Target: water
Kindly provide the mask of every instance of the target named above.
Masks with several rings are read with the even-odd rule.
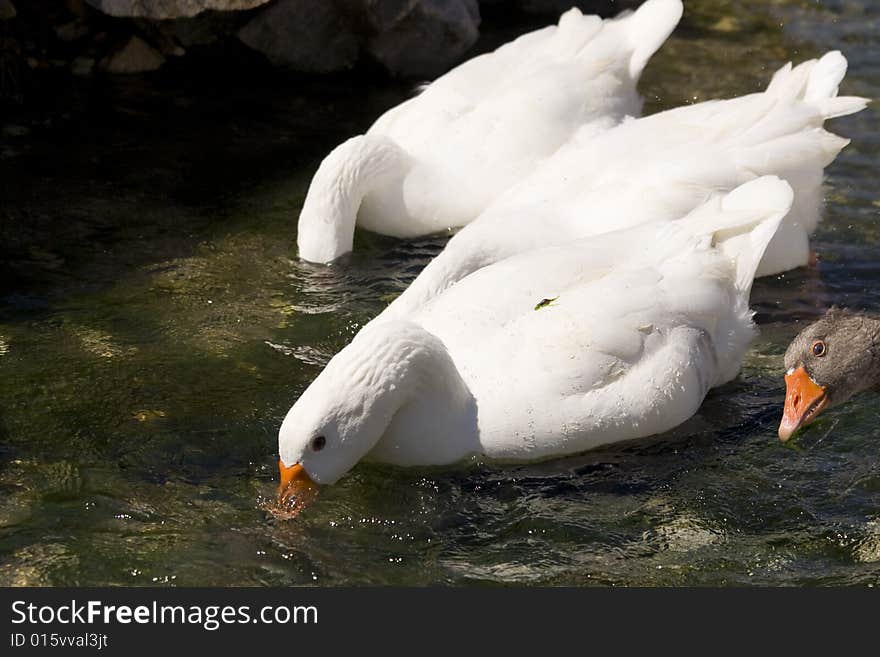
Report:
[[[880,312],[880,232],[875,163],[880,146],[874,109],[831,125],[854,141],[827,173],[828,208],[815,240],[820,266],[757,282],[752,299],[762,331],[736,381],[711,393],[698,415],[671,434],[540,465],[504,467],[473,463],[449,470],[360,466],[292,522],[275,520],[261,506],[276,488],[276,431],[285,412],[333,353],[402,289],[444,244],[444,237],[405,242],[359,233],[356,253],[330,269],[304,265],[295,259],[295,219],[312,173],[325,152],[410,93],[407,86],[354,77],[316,80],[253,76],[247,70],[214,72],[170,71],[142,78],[68,82],[23,114],[3,120],[0,158],[0,583],[23,585],[573,584],[577,585],[868,584],[880,583],[880,475],[876,396],[866,395],[820,419],[794,446],[782,446],[775,436],[783,398],[782,353],[796,331],[834,302]],[[841,47],[852,64],[843,92],[875,96],[880,88],[880,7],[867,0],[689,3],[687,21],[649,67],[642,86],[649,110],[761,89],[779,64]],[[501,32],[485,37],[484,47],[510,34]]]

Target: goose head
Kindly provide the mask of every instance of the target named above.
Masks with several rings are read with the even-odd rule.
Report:
[[[280,501],[321,484],[333,484],[365,457],[390,430],[411,427],[414,413],[419,420],[413,439],[427,439],[432,425],[440,424],[443,416],[453,416],[470,396],[443,343],[432,334],[415,324],[403,320],[367,324],[351,343],[337,354],[288,411],[279,432]]]
[[[844,403],[854,395],[880,384],[880,321],[858,314],[832,307],[825,316],[802,331],[789,346],[785,355],[786,380],[786,395],[783,417],[779,429],[779,438],[786,442],[796,431],[812,422],[825,410]]]

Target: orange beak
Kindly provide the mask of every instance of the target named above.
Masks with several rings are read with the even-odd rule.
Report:
[[[786,396],[783,417],[779,429],[779,438],[785,443],[796,431],[812,422],[828,404],[829,400],[825,387],[817,385],[802,366],[785,376],[786,386]]]
[[[279,505],[287,505],[292,501],[298,504],[303,504],[317,493],[317,485],[311,479],[302,465],[297,464],[287,467],[279,458],[280,481],[277,500]]]

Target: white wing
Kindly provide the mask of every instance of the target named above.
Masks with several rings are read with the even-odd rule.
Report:
[[[808,256],[808,236],[818,223],[823,169],[848,142],[822,129],[825,119],[862,110],[866,101],[860,98],[831,96],[847,67],[841,53],[831,52],[819,60],[807,62],[793,69],[787,65],[777,73],[766,92],[679,108],[624,123],[599,134],[586,130],[576,136],[533,174],[501,196],[449,242],[446,248],[382,315],[387,318],[406,316],[471,272],[516,253],[657,220],[676,220],[717,192],[728,191],[763,174],[786,177],[795,190],[795,205],[767,251],[758,275],[765,275],[805,264]]]
[[[753,332],[747,301],[754,273],[766,247],[792,203],[791,187],[779,179],[766,177],[744,185],[722,198],[715,198],[676,223],[661,222],[518,255],[475,272],[426,305],[412,320],[442,340],[478,402],[481,442],[486,453],[497,458],[530,459],[579,451],[607,442],[644,436],[670,429],[694,414],[709,388],[734,377]]]
[[[394,140],[418,162],[404,183],[403,196],[411,214],[437,229],[462,225],[475,217],[496,196],[532,171],[539,161],[552,154],[586,123],[595,131],[607,129],[627,115],[639,114],[641,103],[635,87],[647,59],[661,45],[677,23],[681,13],[681,0],[651,0],[636,12],[620,19],[603,21],[596,16],[584,16],[575,8],[563,15],[558,24],[526,35],[492,52],[470,60],[433,82],[419,95],[382,116],[367,134],[382,134]],[[375,192],[365,202],[366,221],[392,201],[384,196],[401,193],[398,189]]]

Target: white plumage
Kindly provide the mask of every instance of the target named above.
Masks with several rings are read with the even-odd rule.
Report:
[[[557,24],[525,35],[491,53],[471,59],[427,86],[420,94],[383,114],[365,135],[353,137],[333,150],[323,161],[313,179],[299,219],[297,236],[300,257],[313,262],[328,262],[351,250],[355,223],[369,230],[399,237],[411,237],[466,225],[502,192],[528,175],[542,159],[552,154],[577,131],[595,133],[611,127],[627,115],[638,115],[642,105],[635,86],[647,61],[673,30],[682,13],[681,0],[650,0],[636,11],[615,19],[604,20],[570,9]]]
[[[439,293],[473,271],[514,254],[659,219],[676,220],[707,199],[711,194],[730,190],[761,175],[775,175],[785,178],[795,190],[795,203],[763,259],[757,275],[777,273],[808,263],[810,237],[820,218],[823,170],[849,141],[823,130],[824,120],[862,110],[867,100],[854,97],[837,97],[837,87],[846,72],[846,59],[837,51],[792,68],[790,63],[777,72],[766,91],[728,100],[703,102],[628,121],[598,135],[588,131],[579,133],[532,174],[493,202],[477,219],[458,233],[403,294],[380,315],[379,321],[408,317]]]
[[[695,413],[709,389],[734,377],[754,331],[747,299],[754,274],[765,248],[793,202],[789,184],[767,176],[743,186],[724,197],[714,197],[678,222],[663,221],[524,253],[486,267],[460,281],[405,320],[370,323],[328,365],[290,410],[279,432],[279,450],[284,465],[300,464],[317,483],[333,483],[363,458],[407,465],[449,464],[476,453],[498,460],[527,461],[579,452],[606,443],[654,434],[674,427]],[[317,435],[327,439],[320,452],[309,448]]]

